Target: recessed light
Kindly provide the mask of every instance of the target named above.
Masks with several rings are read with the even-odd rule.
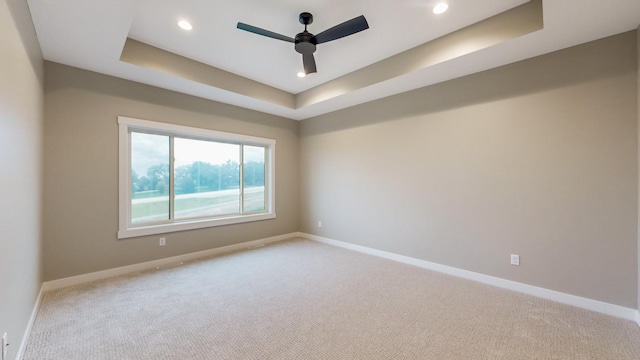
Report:
[[[182,20],[178,22],[178,26],[183,29],[188,31],[193,29],[192,25],[189,22],[185,20]]]
[[[448,4],[443,2],[439,3],[433,8],[433,13],[436,14],[441,14],[447,11],[448,7]]]
[[[303,78],[307,75],[305,73],[301,71],[302,72],[298,72],[297,75],[299,78]]]

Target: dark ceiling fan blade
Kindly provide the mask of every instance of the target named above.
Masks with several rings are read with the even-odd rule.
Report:
[[[243,30],[256,34],[264,36],[275,39],[289,42],[294,43],[294,39],[290,37],[273,32],[240,22],[239,21],[236,28]]]
[[[305,74],[315,73],[317,72],[316,65],[314,57],[312,53],[308,53],[310,54],[303,54],[303,62],[304,70]]]
[[[352,19],[335,26],[320,33],[315,36],[316,43],[319,44],[327,42],[334,40],[365,30],[369,28],[367,21],[363,15]]]

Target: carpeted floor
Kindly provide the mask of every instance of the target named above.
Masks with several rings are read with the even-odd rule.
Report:
[[[53,291],[45,293],[23,360],[162,359],[449,359],[640,359],[640,329],[635,323],[525,295],[306,240],[293,240],[273,244],[265,247],[188,263],[180,267],[142,272]]]

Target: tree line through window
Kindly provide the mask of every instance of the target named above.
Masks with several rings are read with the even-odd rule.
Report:
[[[220,142],[209,140],[186,138],[178,136],[131,131],[130,145],[131,183],[131,224],[144,225],[179,220],[203,218],[262,212],[266,211],[265,194],[265,173],[266,147]]]

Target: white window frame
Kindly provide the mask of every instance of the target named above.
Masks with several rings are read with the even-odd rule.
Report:
[[[276,218],[275,207],[275,153],[276,141],[271,139],[178,125],[118,116],[119,136],[119,229],[116,237],[120,239],[203,228],[258,221]],[[266,147],[265,162],[265,211],[258,213],[234,214],[227,216],[193,219],[177,220],[173,219],[167,223],[147,225],[131,223],[131,200],[132,196],[131,179],[131,131],[149,132],[162,133],[163,135],[184,137],[243,145]]]

